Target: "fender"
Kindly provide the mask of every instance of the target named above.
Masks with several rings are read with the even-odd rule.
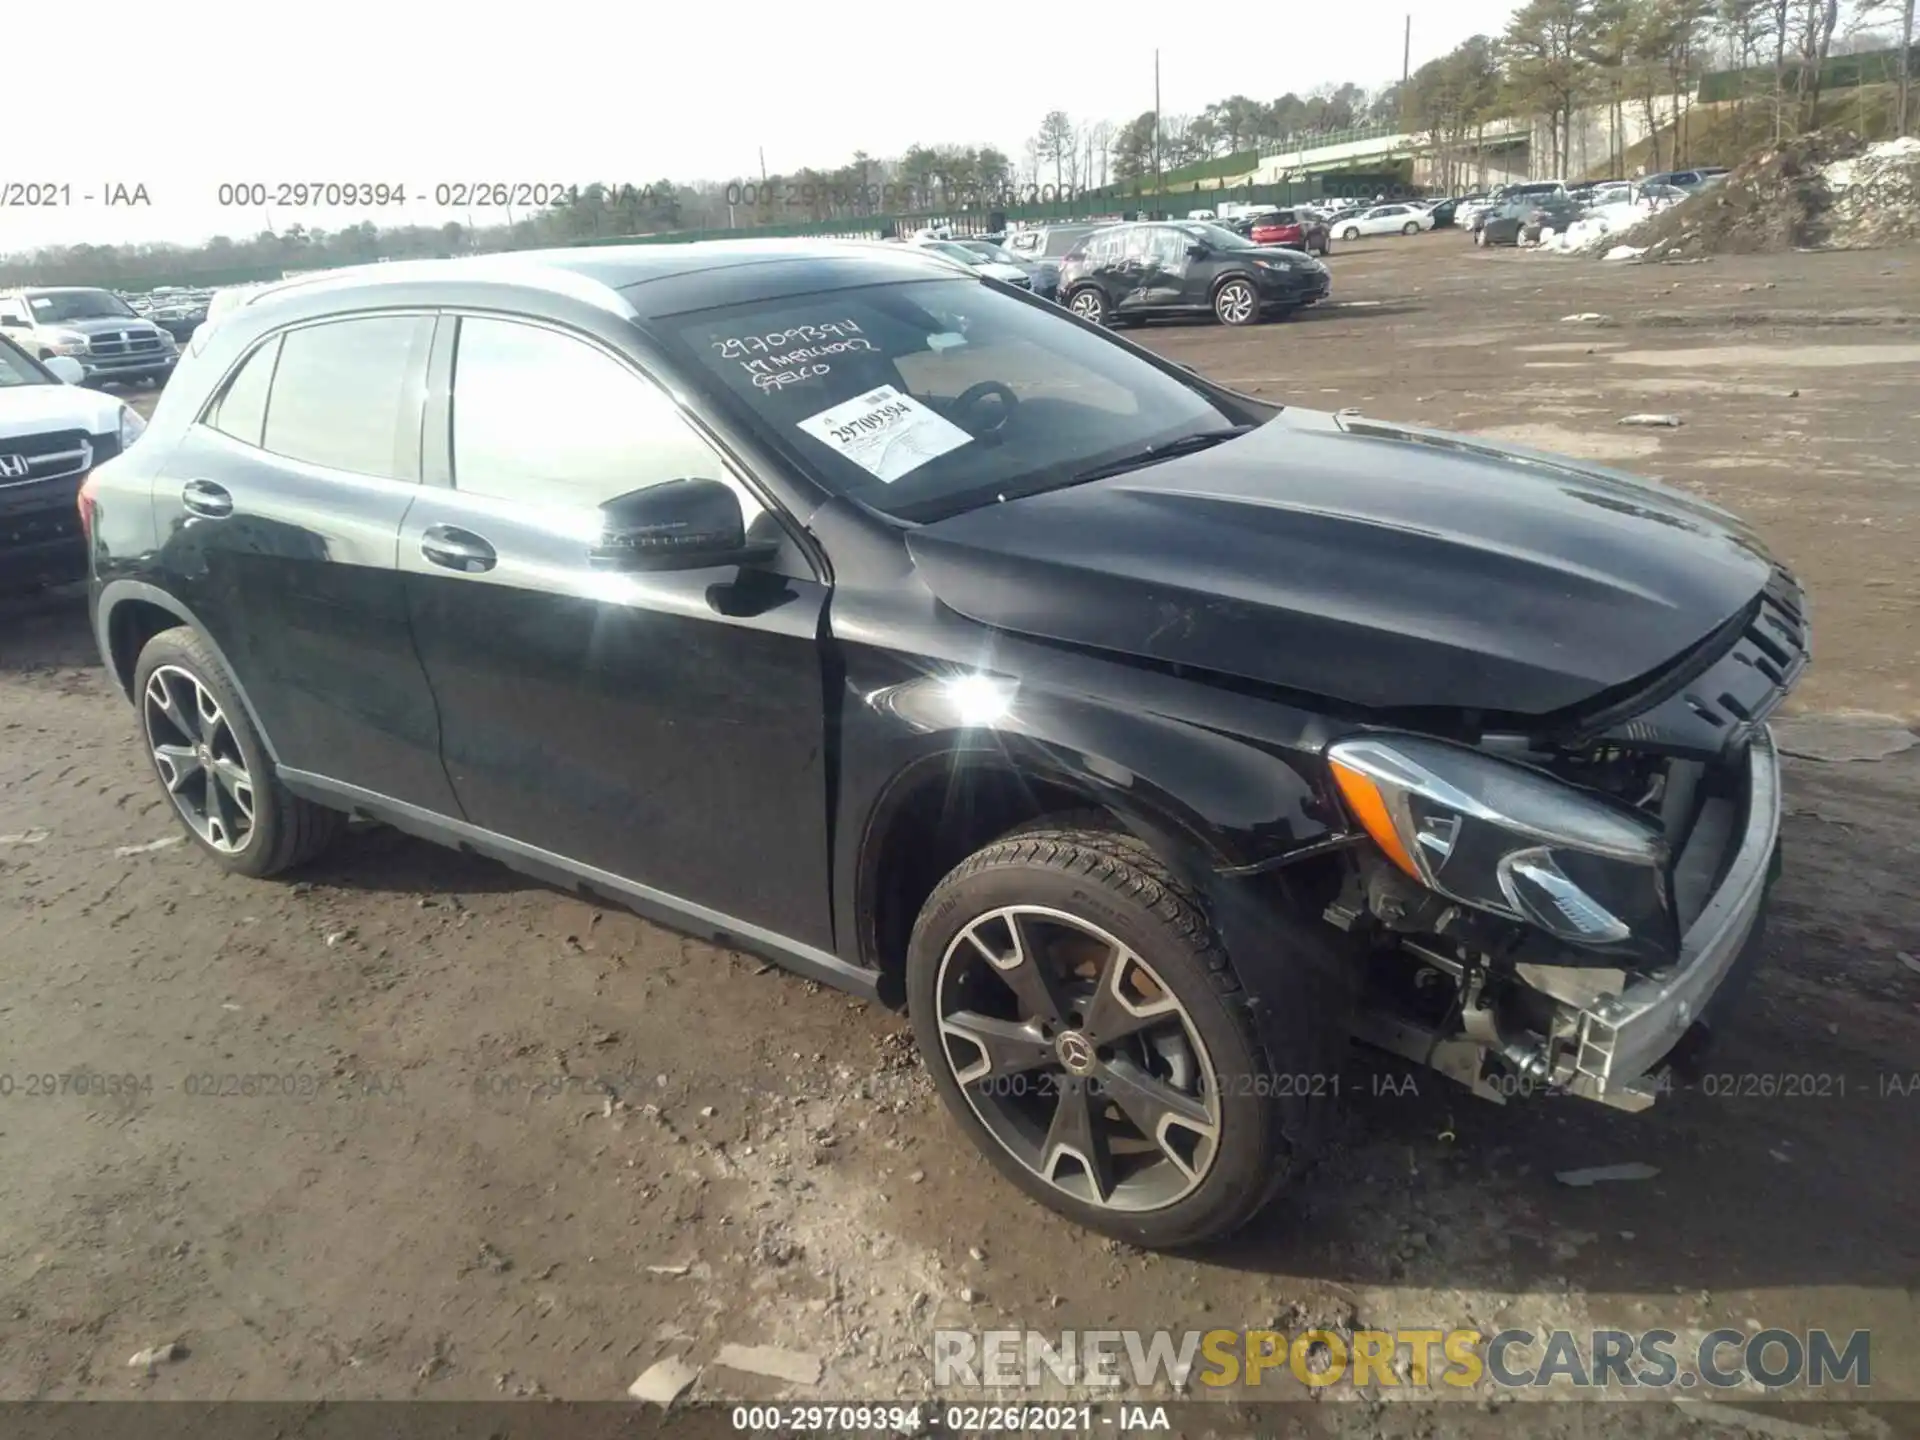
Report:
[[[1240,877],[1346,840],[1345,815],[1319,775],[1315,747],[1281,739],[1257,740],[1121,702],[1014,681],[926,677],[849,699],[843,717],[848,762],[841,791],[841,813],[845,814],[839,930],[845,941],[857,935],[858,963],[882,966],[872,926],[889,848],[904,843],[896,830],[909,803],[932,792],[964,798],[977,780],[1005,779],[1106,811],[1158,852],[1178,851],[1203,873]]]
[[[217,658],[245,708],[250,723],[277,770],[281,762],[275,746],[233,664],[192,609],[167,592],[142,581],[122,578],[105,582],[93,605],[94,637],[106,670],[122,693],[131,701],[132,672],[122,675],[116,663],[111,642],[113,612],[128,602],[144,602],[173,616],[181,623],[192,627]]]

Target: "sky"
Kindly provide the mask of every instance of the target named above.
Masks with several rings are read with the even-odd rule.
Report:
[[[876,6],[871,0],[742,0],[688,4],[478,4],[455,9],[416,0],[327,0],[298,17],[281,4],[228,0],[96,1],[85,6],[11,6],[9,54],[46,57],[59,84],[28,86],[0,141],[0,254],[51,244],[195,241],[298,223],[330,230],[361,221],[437,224],[470,217],[432,205],[436,184],[487,181],[571,184],[734,179],[768,171],[840,165],[857,150],[892,157],[912,143],[996,144],[1018,162],[1046,110],[1120,122],[1153,106],[1154,49],[1159,48],[1163,113],[1193,113],[1234,92],[1264,100],[1350,79],[1369,88],[1399,79],[1409,11],[1414,69],[1472,35],[1503,29],[1515,0],[1296,0],[1240,11],[1228,30],[1160,3]],[[404,185],[405,208],[306,210],[222,207],[222,182],[308,182]],[[67,187],[63,204],[20,206],[20,185]],[[147,205],[108,205],[113,186],[145,189]],[[505,212],[474,212],[474,223],[504,222]]]

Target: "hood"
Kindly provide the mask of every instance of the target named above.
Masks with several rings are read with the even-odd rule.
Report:
[[[988,260],[977,267],[981,274],[1015,284],[1024,284],[1030,280],[1033,272],[1028,268],[1008,263]]]
[[[970,511],[911,531],[907,543],[926,583],[945,604],[983,624],[1059,642],[1205,669],[1369,709],[1452,708],[1528,716],[1560,711],[1648,675],[1729,620],[1758,595],[1774,568],[1759,544],[1734,517],[1678,492],[1614,471],[1462,436],[1289,409],[1245,437],[1127,474]]]
[[[7,439],[70,429],[82,429],[92,434],[117,433],[122,402],[111,396],[70,385],[56,383],[0,387],[0,450]]]
[[[36,324],[46,329],[67,330],[91,336],[107,333],[127,332],[137,334],[162,333],[149,321],[136,315],[68,320],[43,320],[36,318]]]

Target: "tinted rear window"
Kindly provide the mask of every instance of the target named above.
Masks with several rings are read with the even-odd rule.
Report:
[[[292,459],[349,473],[417,481],[425,360],[434,327],[431,316],[369,316],[291,330],[283,337],[265,420],[264,449]]]

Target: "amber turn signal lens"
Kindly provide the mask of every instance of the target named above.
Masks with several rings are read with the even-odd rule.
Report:
[[[1401,840],[1386,803],[1375,781],[1368,776],[1335,761],[1331,765],[1333,775],[1350,811],[1396,866],[1412,878],[1421,880],[1420,873]]]

